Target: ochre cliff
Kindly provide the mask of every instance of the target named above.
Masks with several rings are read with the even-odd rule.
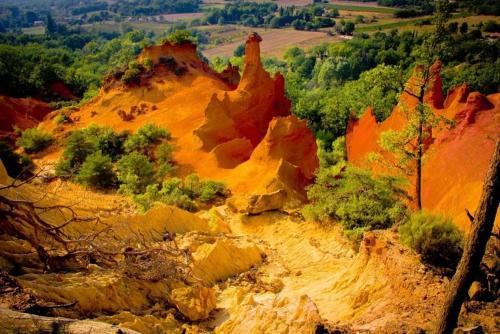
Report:
[[[477,92],[470,92],[466,83],[450,91],[444,101],[439,72],[441,65],[438,61],[431,69],[431,84],[425,95],[425,102],[433,112],[447,120],[432,130],[432,136],[426,141],[422,175],[422,201],[424,209],[444,214],[453,218],[458,225],[466,229],[470,226],[464,209],[474,212],[479,201],[483,183],[500,127],[500,93],[485,96]],[[410,94],[403,92],[398,105],[384,122],[377,123],[370,107],[360,119],[349,121],[346,139],[348,160],[357,165],[369,167],[378,172],[388,171],[387,166],[367,159],[370,152],[379,153],[386,160],[392,160],[391,154],[383,151],[378,143],[381,133],[390,130],[399,130],[405,127],[407,119],[404,113],[413,111],[418,101]],[[413,76],[409,81],[406,89],[411,90],[417,79]],[[413,184],[413,177],[409,180]]]
[[[27,98],[16,98],[4,96],[0,96],[0,135],[10,135],[14,130],[14,125],[22,130],[36,126],[47,114],[53,110],[51,106],[44,102],[35,99]]]
[[[246,53],[243,73],[240,80],[236,68],[231,67],[222,73],[217,73],[199,59],[195,45],[189,43],[173,44],[169,43],[145,48],[138,58],[138,62],[152,61],[152,71],[142,73],[138,83],[128,86],[115,79],[109,79],[96,98],[71,114],[72,120],[59,129],[61,134],[93,124],[110,126],[117,130],[134,130],[150,122],[167,129],[172,133],[175,144],[174,158],[179,167],[180,176],[195,172],[202,178],[223,180],[235,195],[251,195],[267,193],[281,189],[294,199],[304,200],[304,186],[312,180],[314,171],[318,167],[317,148],[313,134],[304,123],[290,114],[290,102],[285,95],[284,78],[279,73],[272,77],[264,70],[260,58],[260,36],[252,32],[246,43]],[[49,121],[43,124],[48,128],[55,127]],[[56,159],[57,155],[50,157]]]

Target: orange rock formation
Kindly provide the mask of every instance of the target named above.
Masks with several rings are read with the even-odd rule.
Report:
[[[126,86],[116,81],[109,82],[95,99],[74,113],[73,123],[64,125],[64,131],[85,127],[92,123],[110,126],[117,130],[135,130],[148,122],[167,128],[172,133],[176,146],[174,157],[180,168],[180,173],[185,175],[194,171],[202,178],[223,180],[235,195],[261,194],[283,189],[293,198],[304,199],[304,185],[312,180],[314,171],[319,166],[315,138],[305,123],[290,115],[290,102],[285,96],[284,78],[278,73],[272,78],[264,69],[260,60],[260,36],[253,32],[246,43],[246,54],[242,78],[238,81],[237,69],[232,67],[220,74],[215,72],[199,59],[195,46],[189,43],[160,45],[145,48],[137,61],[151,60],[154,66],[153,73],[141,74],[140,85]],[[181,75],[165,65],[166,61],[173,61],[182,71]],[[125,112],[133,116],[127,122],[122,117]],[[43,126],[54,127],[47,122]]]
[[[443,129],[433,129],[432,137],[427,146],[424,159],[422,181],[422,199],[424,209],[451,216],[458,225],[466,229],[470,225],[463,209],[468,208],[472,213],[478,204],[484,179],[500,127],[500,93],[484,96],[477,92],[470,93],[468,86],[464,84],[451,90],[444,103],[439,72],[441,65],[438,61],[431,69],[432,77],[431,85],[425,96],[425,101],[435,113],[451,121],[454,124]],[[346,137],[348,160],[357,165],[373,168],[378,173],[387,169],[376,163],[369,163],[366,158],[371,151],[379,153],[391,160],[390,154],[382,151],[377,142],[381,133],[390,130],[398,130],[404,128],[406,121],[403,109],[411,112],[417,103],[417,99],[409,94],[403,92],[400,102],[388,119],[378,125],[370,108],[360,119],[350,121]],[[416,79],[412,77],[406,86],[411,88]]]
[[[29,98],[15,98],[4,96],[0,96],[0,135],[10,135],[13,131],[15,125],[21,129],[31,128],[37,125],[53,108],[46,103],[41,101]]]

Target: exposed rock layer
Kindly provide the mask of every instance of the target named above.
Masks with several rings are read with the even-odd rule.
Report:
[[[36,126],[47,114],[53,110],[47,103],[37,100],[29,98],[15,98],[3,96],[0,96],[0,134],[8,134],[13,132],[15,126],[23,130],[29,128]]]
[[[304,186],[312,180],[314,171],[318,166],[317,149],[314,137],[305,124],[290,114],[290,102],[285,96],[284,78],[278,73],[272,78],[264,69],[260,60],[259,36],[254,33],[248,37],[243,75],[237,83],[236,68],[230,68],[221,74],[215,72],[199,59],[194,45],[189,43],[152,46],[144,49],[138,60],[150,59],[154,65],[152,73],[142,74],[140,85],[124,86],[118,82],[108,83],[94,100],[75,112],[74,123],[64,125],[64,132],[87,126],[92,123],[109,125],[118,130],[135,130],[148,122],[167,128],[172,134],[177,146],[173,156],[179,166],[181,176],[196,172],[201,178],[223,180],[235,195],[263,194],[281,189],[285,191],[290,199],[304,200]],[[133,116],[131,120],[125,121],[119,116],[144,103],[146,112]],[[185,69],[179,74],[167,67],[165,62],[175,62],[176,66]],[[44,127],[53,128],[52,124],[45,122]]]
[[[444,102],[441,87],[441,80],[439,75],[440,63],[438,62],[431,69],[431,83],[424,100],[434,113],[450,121],[452,125],[442,124],[432,130],[431,138],[426,142],[422,181],[422,200],[424,209],[445,214],[452,217],[459,226],[467,228],[469,223],[468,219],[464,212],[465,207],[473,212],[478,204],[483,182],[493,151],[500,124],[500,94],[485,96],[477,92],[469,92],[469,88],[464,84],[451,90]],[[404,112],[413,112],[418,100],[404,91],[398,105],[387,119],[381,123],[377,123],[370,108],[366,112],[360,119],[349,122],[346,140],[348,160],[355,164],[371,168],[378,172],[387,172],[387,167],[379,163],[368,162],[367,157],[370,152],[380,153],[385,160],[392,161],[392,154],[383,151],[378,143],[381,133],[390,130],[402,130],[408,122]],[[417,75],[409,79],[408,88],[414,86]]]

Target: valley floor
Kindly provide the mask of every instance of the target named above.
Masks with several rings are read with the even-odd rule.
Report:
[[[24,185],[8,195],[29,200],[40,199],[41,194],[48,194],[40,203],[65,203],[83,214],[97,213],[106,221],[110,219],[125,224],[116,228],[118,234],[133,231],[124,226],[140,227],[147,238],[147,228],[160,230],[162,224],[183,229],[176,236],[177,245],[193,250],[194,266],[202,266],[201,273],[221,277],[231,266],[239,269],[223,279],[218,279],[213,288],[216,296],[215,307],[206,321],[187,321],[164,305],[165,291],[169,291],[168,283],[143,281],[121,277],[119,271],[102,269],[95,266],[83,272],[53,274],[27,273],[15,277],[22,287],[58,305],[74,300],[78,301],[78,313],[62,310],[56,315],[72,318],[95,320],[133,329],[141,333],[156,333],[160,327],[162,333],[228,333],[314,333],[318,325],[341,329],[346,333],[411,333],[421,329],[431,330],[442,301],[448,278],[436,274],[421,263],[415,254],[399,242],[396,230],[375,231],[366,233],[358,251],[354,251],[335,225],[329,227],[306,221],[296,212],[270,212],[258,215],[234,214],[226,205],[216,208],[219,218],[217,232],[211,236],[198,227],[201,220],[194,222],[196,215],[184,216],[176,210],[160,209],[145,216],[138,215],[124,198],[116,195],[96,194],[69,183],[57,183],[50,184]],[[498,303],[469,302],[462,314],[460,326],[467,327],[482,325],[487,334],[499,331]],[[16,315],[0,309],[0,322],[6,325],[12,321],[26,321],[26,315]],[[207,306],[197,300],[188,300],[189,307],[198,312]],[[87,328],[88,323],[76,322],[73,328]],[[255,252],[258,248],[263,262],[258,264]],[[49,321],[44,318],[31,322],[37,324]],[[197,217],[206,218],[206,214],[198,213]],[[226,248],[233,243],[237,248]],[[250,265],[251,269],[240,269]]]

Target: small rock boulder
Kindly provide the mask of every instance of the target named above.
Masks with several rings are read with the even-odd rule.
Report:
[[[457,334],[483,334],[485,333],[482,327],[483,326],[475,326],[473,327],[463,328],[459,328],[454,332]]]
[[[170,302],[176,306],[179,311],[191,321],[196,321],[208,318],[210,313],[216,306],[216,299],[215,292],[212,288],[208,288],[203,286],[189,286],[175,289],[170,294]]]
[[[482,300],[486,292],[485,289],[483,289],[480,282],[476,281],[474,281],[471,285],[468,292],[469,298],[472,300]]]
[[[247,271],[252,267],[262,262],[262,251],[254,244],[244,240],[222,238],[211,244],[204,244],[198,247],[193,254],[193,274],[205,284],[212,284],[216,282],[241,273]]]
[[[327,332],[322,319],[316,306],[312,300],[306,295],[302,296],[292,300],[285,298],[276,299],[259,303],[251,298],[247,298],[236,308],[230,310],[230,317],[220,326],[215,329],[215,334],[244,333],[283,334],[293,333],[310,334]]]
[[[278,210],[283,209],[286,203],[287,197],[287,193],[284,189],[279,189],[279,190],[269,193],[257,195],[253,195],[242,197],[235,196],[228,201],[228,206],[235,212],[243,213],[248,214],[259,214],[267,211]]]

